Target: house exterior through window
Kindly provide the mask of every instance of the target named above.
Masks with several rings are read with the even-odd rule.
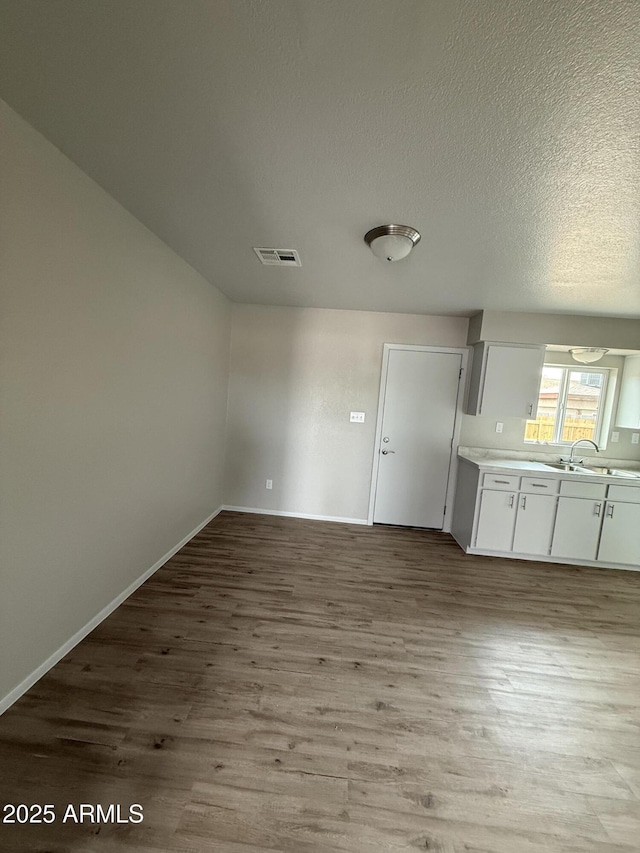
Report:
[[[570,444],[578,439],[584,438],[599,442],[608,373],[607,369],[576,369],[572,367],[556,365],[544,365],[539,394],[536,418],[526,422],[525,441],[561,444]]]

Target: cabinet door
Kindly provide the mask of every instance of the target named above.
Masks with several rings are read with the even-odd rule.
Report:
[[[598,560],[616,563],[634,565],[640,564],[640,504],[613,502],[606,501],[600,545],[598,552]]]
[[[475,547],[483,549],[501,551],[511,551],[516,513],[516,496],[513,492],[484,489],[481,493],[481,501],[476,534]]]
[[[535,418],[544,357],[544,349],[539,347],[520,347],[489,344],[487,352],[480,403],[478,413],[485,416]]]
[[[640,355],[634,355],[625,357],[623,374],[620,389],[620,393],[615,422],[617,427],[636,429],[640,427]]]
[[[518,508],[513,545],[513,551],[520,554],[547,555],[550,547],[555,515],[556,499],[554,495],[520,494],[518,501]]]
[[[571,558],[589,560],[595,560],[597,551],[600,528],[604,505],[604,500],[562,497],[558,498],[558,505],[551,549],[551,555],[560,558]]]

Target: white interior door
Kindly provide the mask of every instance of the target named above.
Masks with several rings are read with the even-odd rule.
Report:
[[[377,478],[373,519],[374,523],[424,527],[442,529],[444,518],[462,362],[462,353],[426,351],[406,349],[390,349],[388,353],[381,431],[379,437]]]

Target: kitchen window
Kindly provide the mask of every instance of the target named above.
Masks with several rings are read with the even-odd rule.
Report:
[[[566,366],[546,364],[543,369],[539,393],[536,418],[526,422],[525,442],[570,444],[579,439],[590,439],[600,444],[602,439],[605,403],[607,396],[608,369],[578,369]]]

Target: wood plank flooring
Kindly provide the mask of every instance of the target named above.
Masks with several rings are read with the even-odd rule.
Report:
[[[640,573],[569,567],[464,555],[448,535],[418,530],[344,525],[225,512],[209,525],[0,719],[0,802],[55,804],[58,818],[52,826],[0,826],[0,851],[32,853],[256,853],[260,851],[369,853],[422,850],[434,853],[636,853],[640,848]],[[125,817],[132,802],[144,806],[142,824],[62,824],[66,804],[120,804]]]

